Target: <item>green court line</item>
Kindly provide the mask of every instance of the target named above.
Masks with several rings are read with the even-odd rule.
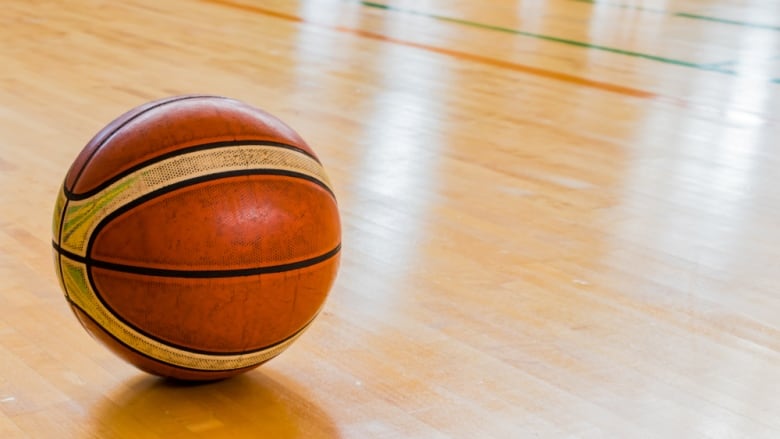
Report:
[[[497,26],[467,20],[444,16],[396,7],[380,3],[368,1],[360,1],[363,6],[413,15],[422,16],[440,21],[454,23],[467,26],[529,37],[541,40],[553,42],[579,47],[607,52],[665,63],[673,65],[720,73],[729,75],[733,75],[734,71],[724,70],[716,67],[712,65],[702,64],[685,61],[605,46],[595,45],[590,43],[523,31],[516,29]]]
[[[720,18],[680,12],[673,15],[676,17],[681,17],[707,21],[720,23],[741,26],[753,28],[764,29],[776,31],[780,31],[780,26],[776,26],[754,23],[746,22],[744,21],[732,20]]]
[[[721,70],[725,70],[736,65],[742,61],[740,60],[730,60],[722,62],[710,64],[711,67],[720,69]],[[780,55],[777,55],[762,59],[761,62],[765,62],[768,63],[773,62],[780,61]]]
[[[707,21],[725,24],[776,31],[780,31],[780,26],[776,26],[722,18],[682,12],[672,13],[669,10],[648,8],[643,7],[603,1],[597,0],[570,0],[582,3],[607,5],[611,7],[663,14],[667,14],[676,17]]]

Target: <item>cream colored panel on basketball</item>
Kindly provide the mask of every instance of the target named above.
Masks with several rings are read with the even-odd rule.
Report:
[[[245,354],[235,355],[211,355],[192,352],[172,347],[141,334],[116,318],[97,298],[88,281],[86,266],[82,263],[73,261],[62,255],[62,263],[63,281],[69,294],[69,299],[94,320],[104,329],[123,343],[143,354],[163,362],[176,366],[205,371],[217,371],[238,369],[259,364],[278,355],[296,340],[307,329],[308,325],[301,329],[291,337],[278,344],[263,350]]]
[[[311,157],[297,150],[275,146],[261,145],[239,145],[194,151],[165,159],[138,170],[120,179],[87,199],[70,201],[67,206],[63,221],[64,225],[58,246],[67,251],[85,257],[87,244],[96,226],[109,215],[129,203],[164,187],[184,181],[217,173],[245,170],[291,171],[315,179],[331,190],[330,183],[321,165]]]

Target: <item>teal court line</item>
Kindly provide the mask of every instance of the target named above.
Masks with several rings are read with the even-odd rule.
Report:
[[[607,5],[611,7],[649,12],[660,14],[667,14],[676,17],[713,22],[738,26],[775,31],[780,31],[780,26],[776,26],[737,20],[728,19],[697,14],[681,12],[673,13],[667,10],[649,8],[597,0],[571,0],[576,2],[601,5]]]
[[[710,66],[715,68],[724,69],[729,66],[734,66],[740,62],[740,60],[728,60],[730,61],[725,61],[717,63],[710,64]],[[762,62],[771,62],[780,61],[780,55],[776,55],[768,58],[763,59]]]
[[[363,6],[411,15],[421,16],[440,21],[459,24],[461,25],[517,35],[579,47],[607,52],[679,66],[687,67],[705,71],[715,72],[730,75],[735,75],[734,71],[723,69],[711,64],[702,64],[631,51],[574,40],[523,31],[516,29],[492,25],[461,19],[396,7],[381,3],[369,1],[360,1]]]
[[[770,30],[775,31],[780,31],[780,26],[776,26],[754,23],[742,21],[725,19],[721,18],[704,16],[695,14],[685,13],[679,12],[681,13],[675,13],[674,16],[694,19],[720,23],[740,26],[753,28]]]

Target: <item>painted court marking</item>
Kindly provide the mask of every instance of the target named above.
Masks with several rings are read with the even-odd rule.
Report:
[[[656,94],[646,91],[610,83],[593,80],[577,76],[512,62],[454,50],[442,47],[434,46],[391,37],[373,32],[350,28],[329,26],[324,24],[306,20],[300,17],[252,5],[225,0],[203,0],[203,1],[281,19],[292,22],[301,23],[333,31],[350,34],[369,39],[418,49],[459,59],[488,65],[583,86],[638,98],[655,98]]]
[[[423,44],[391,37],[363,30],[332,26],[307,20],[297,16],[229,0],[202,0],[205,2],[247,11],[292,22],[305,24],[336,32],[346,33],[370,39],[410,47],[459,59],[488,65],[583,86],[633,97],[645,99],[655,99],[662,98],[677,105],[686,105],[684,101],[677,98],[664,97],[652,92],[600,81],[596,81],[582,77],[526,65],[440,47]],[[716,68],[721,64],[713,64],[708,66],[704,66],[704,70],[725,73],[733,73]],[[768,83],[780,84],[780,78],[770,79]],[[464,20],[450,19],[448,20],[456,23]],[[489,29],[495,26],[478,24]],[[584,47],[588,47],[586,43],[581,43]],[[772,121],[761,116],[767,122]],[[380,3],[371,3],[378,6]],[[363,4],[372,2],[360,2]]]
[[[668,64],[731,75],[736,73],[733,71],[719,68],[715,65],[709,64],[702,64],[644,53],[626,50],[612,47],[593,44],[586,42],[524,31],[516,29],[492,25],[461,19],[423,12],[395,7],[375,2],[361,1],[360,3],[367,7],[376,8],[411,15],[423,16],[431,19],[473,27],[516,35],[594,50],[608,52],[626,56],[650,60]]]
[[[738,61],[731,61],[712,63],[697,63],[611,47],[593,44],[587,42],[534,33],[511,28],[504,27],[408,9],[400,8],[381,3],[370,1],[360,1],[361,5],[393,12],[425,17],[430,19],[483,29],[506,33],[593,50],[608,52],[631,57],[640,58],[672,65],[691,68],[703,71],[718,73],[731,76],[740,74],[732,68]],[[780,27],[770,26],[685,13],[676,13],[671,16],[730,24],[774,30],[780,30]],[[668,12],[665,10],[653,9],[609,3],[603,3],[592,0],[571,0],[593,4],[605,4],[615,7],[626,8],[663,14]],[[767,80],[772,83],[780,83],[780,78]]]
[[[667,14],[674,17],[684,18],[714,22],[724,24],[760,29],[775,31],[780,31],[780,26],[736,20],[722,18],[691,13],[679,12],[675,13],[665,9],[659,9],[601,1],[597,0],[570,0],[577,2],[598,5],[603,5],[616,8],[627,9],[660,14]]]

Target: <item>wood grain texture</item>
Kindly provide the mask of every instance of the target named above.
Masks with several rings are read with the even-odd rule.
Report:
[[[0,438],[529,438],[732,438],[780,437],[780,179],[779,175],[780,13],[772,0],[643,2],[553,0],[472,2],[218,1],[75,0],[68,2],[10,0],[0,14],[0,277]],[[117,115],[149,100],[190,93],[232,96],[269,111],[294,128],[319,153],[340,202],[344,236],[342,268],[324,311],[309,330],[284,354],[244,376],[210,385],[182,386],[149,377],[113,356],[80,328],[58,289],[51,258],[51,210],[68,166],[92,135]]]

